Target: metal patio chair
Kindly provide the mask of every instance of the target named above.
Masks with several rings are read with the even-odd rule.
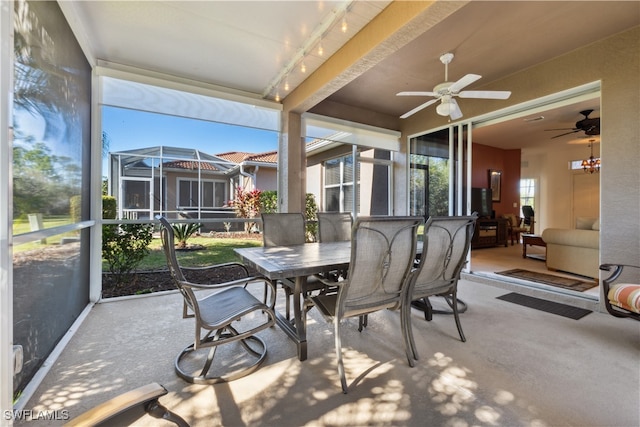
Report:
[[[165,217],[155,216],[161,223],[160,234],[169,269],[174,280],[183,297],[183,318],[195,318],[195,340],[178,355],[175,361],[175,369],[178,376],[191,383],[200,384],[210,384],[229,381],[245,376],[256,370],[263,362],[267,353],[267,345],[256,333],[275,324],[275,315],[273,309],[275,302],[275,289],[271,283],[263,278],[249,276],[247,269],[240,263],[227,263],[197,269],[214,271],[223,268],[234,267],[244,269],[245,277],[219,284],[203,284],[189,282],[185,277],[185,273],[196,268],[181,267],[178,262],[175,249],[173,228]],[[249,358],[248,362],[244,359],[230,362],[225,358],[216,367],[218,374],[208,374],[212,367],[216,351],[219,347],[237,342]],[[203,367],[199,373],[190,373],[191,369],[187,371],[186,364],[196,364],[190,360],[197,356],[193,352],[205,348],[211,348]],[[247,285],[254,285],[268,288],[270,301],[261,302],[247,290]],[[250,321],[242,323],[242,318],[250,314],[254,315]],[[228,363],[240,367],[228,368]],[[203,293],[204,290],[217,291]]]
[[[405,300],[409,277],[415,258],[418,226],[423,222],[422,218],[410,217],[363,217],[356,220],[352,233],[351,256],[348,279],[337,283],[330,281],[329,285],[337,285],[339,292],[306,297],[305,304],[317,307],[327,319],[334,323],[335,348],[343,393],[348,391],[342,355],[341,330],[342,319],[358,317],[384,309],[398,309]],[[409,344],[405,339],[404,345],[407,357],[410,361]]]
[[[351,232],[353,225],[353,218],[350,212],[317,212],[318,224],[318,242],[324,242],[351,241]],[[347,270],[343,271],[334,271],[322,274],[321,277],[337,281],[346,278]]]
[[[636,320],[640,320],[640,266],[636,265],[614,264],[602,264],[599,268],[601,270],[610,272],[609,276],[602,280],[603,291],[605,307],[608,313],[615,317],[628,317]]]
[[[353,224],[353,219],[351,213],[347,212],[317,212],[318,224],[318,241],[321,242],[349,241],[351,238],[351,232]]]
[[[189,427],[188,423],[181,417],[160,404],[158,399],[167,394],[167,390],[161,385],[157,383],[151,383],[119,395],[77,416],[64,425],[68,427],[105,426],[131,425],[146,413],[155,418],[168,421],[180,427]]]
[[[431,320],[432,308],[428,298],[434,296],[443,296],[452,309],[461,341],[466,341],[460,322],[457,295],[457,284],[468,253],[476,222],[478,216],[475,212],[472,216],[432,217],[427,220],[424,227],[423,242],[423,248],[417,268],[412,271],[409,289],[407,293],[408,303],[403,305],[402,312],[406,329],[403,331],[410,344],[414,360],[418,359],[411,323],[411,303],[417,300],[421,301],[425,311],[425,320]],[[412,367],[414,362],[409,360]]]
[[[295,245],[306,243],[306,221],[303,213],[261,213],[263,236],[263,246],[266,247]],[[291,300],[293,294],[294,282],[292,278],[279,281],[285,293],[286,303],[285,313],[287,321],[291,318],[290,314]],[[325,289],[325,284],[317,280],[316,276],[309,276],[307,280],[306,286],[303,292],[305,294],[316,291],[321,291]],[[274,282],[274,287],[278,284]]]

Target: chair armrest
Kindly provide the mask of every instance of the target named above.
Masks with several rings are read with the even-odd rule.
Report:
[[[208,266],[200,267],[187,267],[181,266],[180,268],[184,271],[205,271],[211,269],[227,268],[234,267],[238,267],[244,270],[247,276],[249,276],[248,268],[243,264],[239,262],[230,262]]]
[[[92,426],[103,422],[139,405],[156,400],[163,395],[167,394],[167,390],[161,385],[156,383],[151,383],[115,397],[87,411],[70,421],[64,426]]]
[[[640,266],[636,265],[626,264],[620,264],[607,263],[600,265],[599,269],[605,271],[609,271],[613,268],[620,268],[627,267],[636,268],[640,268]]]
[[[255,276],[247,277],[221,283],[213,284],[206,284],[196,283],[185,281],[179,281],[180,285],[186,287],[190,288],[194,290],[219,289],[236,286],[243,286],[248,284],[252,282],[266,282],[271,283],[268,279],[261,277]]]
[[[609,285],[618,279],[622,273],[622,270],[626,267],[635,269],[640,271],[640,266],[629,264],[600,264],[600,270],[605,271],[612,271],[612,273],[606,278],[602,280],[602,284],[606,293],[609,291]]]

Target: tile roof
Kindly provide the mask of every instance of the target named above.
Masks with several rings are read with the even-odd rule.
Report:
[[[259,153],[235,152],[231,152],[216,154],[216,156],[226,160],[231,161],[237,164],[244,162],[254,162],[273,163],[277,163],[277,151],[273,151],[269,152]]]
[[[164,162],[163,165],[164,168],[185,169],[196,170],[200,167],[201,170],[218,171],[223,171],[212,163],[206,162],[201,162],[189,160],[176,160],[174,161]]]

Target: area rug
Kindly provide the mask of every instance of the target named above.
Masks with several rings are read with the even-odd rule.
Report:
[[[588,282],[577,279],[564,277],[521,269],[513,269],[495,273],[497,274],[549,285],[580,292],[590,289],[598,285],[594,282]]]
[[[584,309],[563,304],[545,300],[529,296],[516,293],[511,293],[496,297],[498,299],[531,308],[558,315],[572,319],[577,320],[591,313],[591,311]]]

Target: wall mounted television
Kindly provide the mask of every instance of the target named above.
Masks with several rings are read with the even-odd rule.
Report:
[[[491,188],[471,188],[471,212],[478,212],[479,218],[491,218],[493,209],[492,208],[492,192]]]

